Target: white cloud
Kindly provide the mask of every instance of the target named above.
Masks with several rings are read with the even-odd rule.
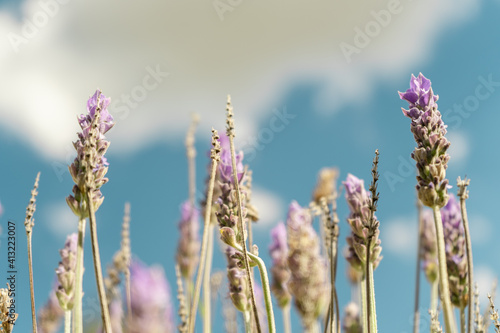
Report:
[[[469,224],[470,230],[471,242],[474,247],[479,245],[488,246],[494,232],[491,222],[486,217],[473,215],[469,217]]]
[[[43,218],[43,224],[55,235],[61,238],[61,239],[65,239],[68,235],[78,230],[78,219],[64,201],[60,203],[54,203],[47,205],[44,211]]]
[[[326,83],[318,97],[317,104],[322,110],[336,110],[348,103],[367,102],[375,83],[402,75],[408,76],[415,64],[420,64],[432,55],[432,48],[442,31],[474,15],[480,2],[476,0],[421,1],[417,2],[400,1],[401,12],[393,15],[358,53],[352,55],[352,61],[348,64],[339,46],[342,42],[354,44],[355,28],[365,29],[376,22],[372,11],[388,10],[388,1],[357,2],[311,1],[232,1],[233,10],[225,12],[221,21],[211,1],[155,1],[125,2],[117,0],[101,1],[25,0],[21,20],[15,20],[5,12],[0,12],[0,30],[4,36],[0,41],[0,117],[3,127],[32,145],[45,156],[52,159],[67,159],[67,143],[75,139],[76,123],[74,116],[85,111],[85,100],[97,87],[120,103],[114,108],[118,124],[109,135],[115,151],[131,151],[160,138],[172,138],[186,130],[190,111],[201,112],[203,138],[209,137],[210,126],[222,127],[226,93],[232,93],[236,116],[236,125],[240,138],[255,131],[257,124],[277,103],[284,87],[292,80],[303,79]],[[158,66],[170,75],[151,91],[141,90],[148,67]],[[123,118],[125,101],[122,95],[134,93],[147,91],[147,97],[129,109],[129,115]],[[9,33],[21,34],[31,33],[15,53],[7,37]],[[51,9],[54,14],[45,21],[40,3],[55,4],[65,2]],[[29,30],[28,22],[39,24]]]
[[[267,190],[260,187],[255,187],[252,191],[252,203],[258,209],[260,220],[254,225],[258,228],[263,228],[268,226],[271,224],[275,224],[286,215],[286,208],[285,204],[281,198],[275,194]]]
[[[483,307],[487,306],[488,302],[487,294],[492,294],[492,288],[494,284],[497,279],[497,277],[494,273],[489,267],[485,266],[474,266],[474,275],[473,277],[475,285],[477,283],[479,290],[479,295],[480,303]]]
[[[405,259],[409,258],[414,259],[416,258],[417,246],[417,235],[418,231],[417,224],[417,218],[405,217],[397,217],[386,222],[381,226],[382,230],[379,237],[382,239],[382,243],[383,251],[388,251],[395,255]]]
[[[448,152],[450,156],[450,164],[459,164],[466,160],[469,154],[469,141],[466,135],[463,131],[450,131],[446,135],[451,144]]]

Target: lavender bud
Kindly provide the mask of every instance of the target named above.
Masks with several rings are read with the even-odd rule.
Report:
[[[181,219],[179,223],[180,234],[180,238],[177,251],[177,263],[179,264],[182,276],[186,278],[191,278],[199,262],[200,243],[198,231],[199,231],[199,212],[188,200],[182,204],[181,213]]]
[[[465,241],[465,233],[461,219],[460,204],[456,199],[454,195],[450,194],[448,202],[445,207],[443,207],[441,211],[445,244],[445,249],[448,275],[451,303],[457,307],[462,308],[468,305],[469,301],[468,296],[468,289],[467,280],[468,272],[466,252]]]
[[[251,310],[250,291],[247,282],[247,277],[242,258],[242,254],[230,246],[228,246],[226,250],[226,256],[228,263],[227,270],[227,274],[229,285],[229,291],[230,297],[235,307],[240,311],[245,312]]]
[[[64,315],[64,310],[60,307],[58,299],[56,295],[56,289],[51,290],[47,303],[39,310],[38,315],[38,332],[43,333],[53,333],[57,332],[60,326],[62,319]]]
[[[420,256],[422,263],[422,267],[425,273],[426,277],[431,284],[435,282],[438,276],[438,264],[437,253],[436,234],[433,215],[431,210],[424,210],[422,213],[422,224],[420,232],[421,245],[421,249]]]
[[[362,333],[362,328],[360,318],[360,314],[359,307],[356,303],[350,302],[344,309],[344,315],[342,323],[343,332],[348,333]]]
[[[291,274],[287,264],[288,253],[287,236],[286,226],[281,222],[271,230],[272,242],[269,248],[270,255],[273,261],[271,269],[273,281],[272,284],[271,289],[277,300],[278,304],[281,308],[287,306],[291,299],[291,296],[287,286]]]
[[[436,205],[441,208],[445,205],[448,199],[447,189],[448,187],[448,181],[446,178],[446,170],[449,156],[446,152],[450,145],[449,141],[444,136],[447,132],[437,105],[438,96],[433,93],[431,86],[431,82],[420,73],[416,79],[412,74],[410,84],[410,88],[404,93],[399,92],[400,98],[406,100],[409,104],[409,109],[402,109],[405,116],[411,119],[411,130],[414,135],[417,146],[411,156],[416,162],[418,174],[417,179],[418,182],[417,187],[419,198],[424,205],[431,207]]]
[[[58,282],[58,289],[56,293],[61,308],[65,311],[72,310],[74,303],[75,276],[76,274],[76,258],[78,235],[76,232],[67,237],[64,248],[60,250],[61,261],[56,271]]]

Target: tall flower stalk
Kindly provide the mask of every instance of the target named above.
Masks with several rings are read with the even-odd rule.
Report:
[[[402,109],[405,116],[411,119],[411,130],[414,136],[417,146],[411,155],[416,162],[417,168],[417,189],[419,198],[425,206],[432,208],[434,216],[434,221],[436,228],[437,247],[439,267],[439,280],[443,303],[443,312],[446,332],[456,332],[450,300],[444,243],[443,229],[441,220],[440,209],[445,206],[448,200],[448,181],[446,177],[446,170],[449,156],[446,152],[450,145],[449,141],[445,138],[446,126],[443,122],[437,104],[438,96],[433,93],[431,82],[420,73],[418,77],[412,76],[410,82],[410,88],[403,93],[399,93],[400,98],[406,100],[409,104],[409,109]]]
[[[466,179],[462,180],[459,176],[457,180],[458,194],[460,201],[461,213],[463,225],[465,236],[467,254],[468,286],[468,297],[469,303],[467,319],[468,325],[468,333],[472,332],[473,328],[472,308],[473,290],[473,261],[472,248],[470,236],[466,206],[465,202],[469,195],[469,191],[467,189],[470,183],[470,179]]]
[[[103,324],[107,333],[111,333],[111,328],[102,275],[102,271],[97,239],[95,213],[104,200],[99,188],[109,180],[105,177],[109,163],[104,155],[110,145],[103,135],[114,126],[113,119],[107,109],[111,99],[102,95],[101,91],[97,90],[87,103],[88,114],[78,117],[79,124],[82,130],[78,135],[78,140],[73,143],[78,155],[68,169],[75,183],[72,194],[65,199],[75,215],[79,217],[75,300],[74,323],[74,329],[76,333],[82,333],[82,302],[83,246],[85,230],[85,218],[89,218],[95,274],[101,309]]]
[[[211,167],[209,184],[207,192],[207,198],[205,208],[204,228],[203,232],[200,258],[196,281],[190,314],[189,325],[189,332],[193,333],[195,328],[196,315],[197,307],[200,295],[202,280],[208,281],[210,279],[204,273],[205,268],[207,271],[211,268],[209,266],[205,267],[207,263],[207,250],[209,250],[209,246],[212,246],[209,241],[211,229],[212,209],[214,186],[218,163],[220,159],[220,148],[218,132],[212,128],[212,143],[211,158],[212,162]],[[205,319],[207,319],[204,323],[204,330],[210,323],[210,319],[205,311]],[[204,304],[210,306],[210,300]],[[207,288],[208,283],[205,283],[204,288]]]
[[[35,212],[36,208],[36,197],[38,193],[38,187],[40,172],[38,172],[35,182],[33,190],[31,192],[31,198],[26,210],[25,227],[27,237],[28,255],[29,280],[30,286],[31,314],[32,312],[32,324],[33,332],[36,333],[37,331],[36,313],[35,306],[34,283],[33,275],[32,258],[32,232],[34,225],[34,220],[33,216]]]
[[[56,294],[60,306],[65,312],[65,326],[64,333],[71,333],[71,312],[73,308],[75,299],[74,300],[75,282],[76,261],[77,243],[78,235],[74,233],[67,237],[64,248],[59,251],[60,252],[61,260],[56,271],[58,282],[58,287]]]

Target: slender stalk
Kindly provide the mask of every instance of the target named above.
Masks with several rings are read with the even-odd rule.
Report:
[[[291,305],[289,304],[282,308],[283,319],[284,333],[291,333],[291,320],[290,313]]]
[[[36,312],[35,307],[34,286],[33,274],[32,263],[32,233],[30,230],[28,233],[27,231],[28,251],[29,275],[30,291],[31,306],[32,318],[32,323],[33,333],[37,333]]]
[[[245,331],[247,333],[251,333],[252,331],[251,318],[251,314],[247,311],[246,310],[243,314],[244,319]]]
[[[439,287],[439,281],[437,280],[431,284],[431,295],[430,310],[435,312],[437,313],[438,308],[439,290],[438,285]]]
[[[271,292],[269,286],[269,282],[266,267],[264,261],[259,257],[255,255],[248,251],[248,256],[257,264],[260,274],[264,297],[269,329],[269,333],[276,333],[274,314],[272,305]]]
[[[71,331],[71,310],[67,310],[69,311],[65,311],[65,320],[64,333],[70,333]]]
[[[415,282],[415,288],[414,311],[414,320],[413,333],[419,333],[419,321],[420,317],[419,310],[419,300],[420,278],[420,266],[421,262],[420,258],[421,254],[421,249],[422,243],[421,245],[422,231],[422,216],[421,218],[422,210],[422,203],[417,198],[417,208],[418,230],[419,230],[417,235],[418,239],[417,251],[416,268],[415,275],[416,273]],[[430,309],[433,310],[433,308]]]
[[[371,319],[372,315],[371,310],[372,312],[372,308],[371,301],[372,303],[371,294],[371,282],[372,266],[370,262],[370,249],[371,245],[372,237],[368,237],[368,242],[366,248],[365,278],[366,282],[365,281],[366,291],[366,298],[367,320],[367,333],[371,333],[372,325],[372,321]]]
[[[371,327],[375,333],[378,332],[377,324],[376,309],[375,295],[374,286],[373,265],[370,262],[369,266],[370,276],[370,287],[369,289],[370,293],[368,296],[370,300],[371,307],[370,312],[371,310],[371,315],[368,320],[371,320]]]
[[[460,331],[461,333],[465,333],[466,331],[466,326],[465,313],[465,309],[466,308],[462,307],[459,309],[460,315]]]
[[[128,266],[125,272],[125,288],[126,294],[127,312],[127,316],[130,317],[131,315],[131,297],[130,284],[131,286],[130,277],[130,270]]]
[[[82,310],[83,284],[83,271],[84,241],[86,225],[86,218],[80,218],[78,225],[78,239],[76,259],[75,286],[74,302],[73,315],[73,333],[83,333]]]
[[[189,328],[188,332],[193,333],[195,328],[196,314],[200,293],[202,280],[204,276],[203,271],[204,273],[205,266],[207,259],[207,253],[208,241],[210,229],[211,213],[216,172],[219,158],[217,149],[220,149],[217,139],[218,139],[217,132],[212,129],[212,141],[214,148],[212,151],[212,160],[210,177],[205,210],[205,215],[204,226],[201,249],[200,261],[198,270],[193,298],[191,305],[189,324]],[[206,287],[209,282],[205,282],[205,289],[210,289]]]
[[[434,218],[436,230],[437,243],[438,257],[439,282],[441,297],[443,308],[443,315],[445,326],[445,332],[456,332],[456,328],[454,323],[449,291],[448,278],[446,263],[445,247],[442,220],[439,208],[438,206],[432,207],[433,211]]]
[[[196,185],[196,166],[195,162],[196,152],[194,145],[195,139],[195,132],[199,119],[198,114],[192,114],[192,119],[191,124],[186,135],[185,143],[186,149],[186,154],[188,161],[188,174],[189,194],[190,202],[194,208],[195,203]]]
[[[208,237],[207,252],[206,260],[205,269],[203,280],[204,304],[204,318],[203,333],[211,333],[211,293],[210,280],[213,252],[214,233],[213,230],[214,229],[213,225],[209,225]]]
[[[472,248],[469,229],[468,218],[465,201],[468,197],[468,192],[467,187],[470,183],[470,179],[465,179],[462,181],[459,176],[457,183],[459,189],[458,194],[460,198],[460,203],[462,220],[464,229],[466,243],[468,274],[468,298],[469,302],[467,318],[468,322],[468,327],[467,329],[469,333],[473,333],[472,307],[473,291],[473,261]]]
[[[368,329],[368,325],[367,306],[366,281],[366,277],[363,277],[359,284],[361,284],[359,289],[360,291],[361,297],[362,311],[362,325],[363,325],[362,329],[363,333],[366,333]]]
[[[234,130],[232,118],[232,108],[230,105],[230,98],[228,95],[228,128],[227,133],[229,138],[231,155],[233,180],[235,188],[237,202],[238,204],[238,228],[244,236],[244,229],[245,231],[243,216],[243,208],[241,195],[239,182],[237,172],[237,168],[235,155],[234,138]],[[255,322],[258,333],[261,333],[260,325],[257,308],[249,262],[245,237],[243,236],[241,240],[242,251],[244,259],[244,262],[249,284],[249,288]],[[268,286],[263,286],[263,288],[268,288]],[[266,302],[266,309],[267,307],[267,300]]]
[[[87,200],[89,211],[89,220],[91,239],[92,249],[93,255],[94,267],[96,278],[97,289],[99,297],[101,309],[101,314],[104,328],[106,333],[112,333],[111,325],[105,290],[103,280],[101,264],[96,227],[96,220],[95,215],[94,206],[92,202],[91,192],[87,190]]]

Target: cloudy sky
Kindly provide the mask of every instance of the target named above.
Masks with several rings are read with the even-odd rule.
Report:
[[[410,332],[415,259],[414,164],[409,156],[414,146],[408,119],[403,117],[397,91],[407,89],[410,74],[422,72],[432,81],[452,144],[448,175],[452,186],[459,175],[472,178],[469,208],[478,278],[486,284],[481,291],[487,293],[490,281],[500,273],[500,266],[489,259],[499,248],[492,235],[497,211],[489,204],[496,198],[498,153],[489,149],[498,145],[496,108],[500,101],[500,53],[497,16],[500,1],[449,0],[436,2],[403,0],[359,2],[218,0],[212,1],[144,1],[138,2],[83,0],[0,1],[0,147],[1,157],[0,196],[4,209],[2,228],[10,218],[18,222],[19,284],[27,283],[25,242],[21,228],[29,193],[37,170],[42,172],[34,238],[37,305],[44,303],[66,234],[76,230],[76,220],[63,201],[73,187],[67,168],[75,156],[72,146],[78,127],[76,116],[85,112],[86,100],[98,88],[113,99],[110,109],[117,123],[109,133],[110,182],[102,189],[107,199],[97,215],[103,261],[108,262],[119,245],[119,233],[124,201],[132,202],[132,251],[148,264],[163,264],[170,282],[174,282],[173,265],[180,203],[187,198],[187,174],[183,140],[193,111],[202,117],[197,134],[197,173],[198,197],[202,199],[211,126],[223,130],[226,94],[231,94],[235,112],[237,139],[254,174],[255,202],[263,218],[256,230],[258,244],[264,257],[269,240],[268,229],[286,216],[287,205],[293,199],[306,206],[319,169],[325,166],[339,166],[342,179],[350,172],[362,178],[369,178],[374,149],[380,149],[381,198],[379,208],[384,259],[375,276],[380,331]],[[28,330],[28,291],[19,291],[20,332]],[[339,274],[340,304],[348,303],[350,292],[343,274]],[[339,201],[342,245],[347,232],[345,201]],[[85,279],[88,298],[96,296],[90,268]],[[428,287],[424,284],[422,298],[424,309],[428,301]],[[216,266],[223,269],[222,259]]]

